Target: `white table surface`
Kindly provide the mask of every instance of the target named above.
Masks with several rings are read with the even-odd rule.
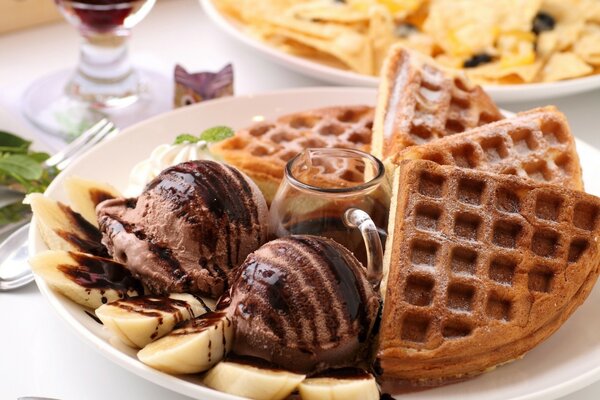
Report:
[[[2,321],[0,332],[0,399],[7,400],[26,395],[53,397],[65,400],[143,399],[147,400],[188,399],[146,381],[112,364],[92,348],[80,341],[58,317],[41,296],[34,284],[18,291],[0,294],[0,314]],[[285,70],[221,33],[206,17],[195,0],[161,0],[146,19],[135,28],[131,48],[134,61],[170,76],[176,62],[193,71],[218,69],[230,61],[234,64],[236,93],[245,94],[301,86],[321,86],[325,83]],[[0,37],[0,129],[11,129],[36,140],[37,147],[51,149],[56,147],[57,142],[39,136],[19,115],[19,99],[22,92],[33,79],[47,73],[74,65],[77,57],[78,36],[67,23],[57,23]],[[539,103],[501,104],[508,110],[517,111],[547,104],[555,104],[567,115],[575,135],[600,149],[600,90],[588,93]],[[600,382],[563,398],[570,400],[590,400],[600,398]],[[169,99],[173,93],[164,93]]]

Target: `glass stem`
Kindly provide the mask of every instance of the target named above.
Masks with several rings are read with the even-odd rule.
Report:
[[[127,78],[128,75],[132,73],[132,69],[128,53],[127,37],[108,35],[85,37],[83,42],[80,47],[80,55],[77,73],[88,79],[96,82],[111,83],[121,81]]]
[[[96,108],[105,108],[125,106],[136,101],[140,90],[140,81],[130,61],[127,44],[128,36],[108,35],[86,35],[80,47],[79,64],[66,89],[68,95],[81,100]]]

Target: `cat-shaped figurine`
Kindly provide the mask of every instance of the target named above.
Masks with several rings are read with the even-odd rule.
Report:
[[[233,95],[233,66],[229,64],[216,73],[210,72],[189,73],[181,65],[176,65],[174,72],[175,85],[174,104],[175,108],[184,106],[216,98]]]

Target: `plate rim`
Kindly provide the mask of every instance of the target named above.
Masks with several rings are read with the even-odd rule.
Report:
[[[121,367],[151,383],[156,384],[176,393],[188,396],[197,397],[199,391],[204,391],[215,399],[222,400],[238,400],[243,398],[222,392],[182,379],[178,376],[164,373],[147,366],[91,332],[83,325],[75,317],[61,302],[69,300],[52,290],[39,276],[35,275],[35,281],[42,295],[48,302],[55,313],[76,333],[80,340],[96,349],[99,353]],[[376,88],[360,87],[318,87],[309,87],[277,90],[256,94],[248,94],[207,101],[190,106],[165,112],[124,129],[118,137],[124,136],[141,129],[147,124],[154,124],[158,120],[171,118],[175,115],[197,112],[196,110],[209,106],[215,106],[258,97],[262,98],[273,97],[290,97],[298,93],[316,93],[322,92],[337,93],[359,93],[366,98],[375,94]],[[600,363],[595,367],[566,382],[561,382],[556,385],[534,392],[511,398],[511,400],[526,400],[549,399],[567,395],[600,380]],[[28,249],[30,255],[38,252],[39,242],[36,221],[32,220],[28,236],[29,244]],[[58,178],[51,183],[47,191],[55,191],[60,188],[62,179]],[[111,144],[116,138],[112,138],[91,149],[95,150]],[[577,138],[578,142],[582,143],[600,155],[600,150]],[[67,178],[76,167],[76,163],[64,171]],[[82,160],[87,156],[87,151],[81,158]]]
[[[378,87],[379,77],[371,76],[322,64],[312,60],[284,52],[244,33],[243,31],[230,22],[229,18],[221,13],[215,5],[213,0],[198,0],[211,21],[215,23],[219,28],[233,37],[254,49],[261,51],[276,61],[285,61],[287,67],[295,71],[306,75],[315,76],[306,70],[329,76],[319,78],[346,84],[350,81],[355,85]],[[494,84],[485,84],[480,86],[493,97],[497,97],[499,101],[512,101],[517,102],[543,98],[560,97],[590,91],[600,86],[600,73],[553,82],[540,82],[502,85]],[[540,91],[565,91],[565,93],[541,95]],[[519,95],[527,96],[519,99]]]

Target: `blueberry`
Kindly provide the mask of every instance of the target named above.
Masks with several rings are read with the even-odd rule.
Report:
[[[419,31],[419,28],[413,24],[409,23],[401,23],[396,26],[394,34],[398,37],[402,37],[401,38],[407,37],[412,34]]]
[[[533,21],[532,28],[532,32],[538,35],[542,32],[547,31],[553,30],[555,26],[556,22],[554,18],[549,14],[541,11],[537,13]]]
[[[492,57],[489,55],[485,53],[480,53],[482,54],[478,54],[474,55],[469,59],[464,62],[463,65],[464,68],[473,68],[483,64],[488,63],[492,61]]]

